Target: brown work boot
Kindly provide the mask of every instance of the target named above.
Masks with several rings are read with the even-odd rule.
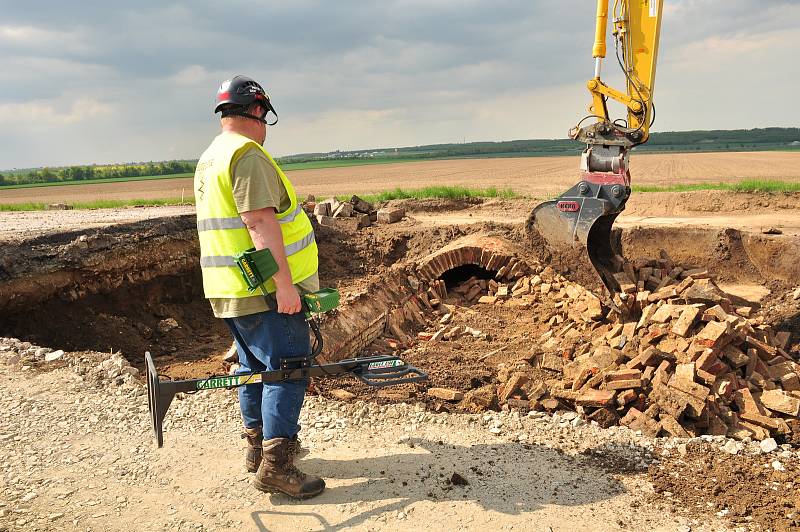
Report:
[[[246,467],[248,472],[256,472],[258,469],[262,459],[262,446],[263,436],[261,427],[251,428],[245,427],[242,437],[246,439],[248,444],[248,447],[246,455]]]
[[[301,440],[295,435],[289,442],[289,452],[293,458],[298,459],[305,457],[309,454],[309,450],[302,446]]]
[[[290,452],[290,439],[284,438],[274,438],[269,440],[264,440],[262,446],[262,461],[255,476],[254,485],[259,490],[270,493],[283,493],[293,498],[302,499],[313,497],[321,493],[325,487],[325,481],[319,477],[305,474],[297,469],[293,463],[293,458]]]

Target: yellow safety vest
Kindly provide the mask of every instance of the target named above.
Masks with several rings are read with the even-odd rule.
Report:
[[[239,298],[252,297],[233,259],[233,255],[254,247],[251,237],[237,210],[233,196],[231,168],[240,155],[255,146],[264,153],[277,172],[287,192],[291,203],[287,211],[275,214],[280,226],[293,283],[299,283],[316,273],[318,268],[318,253],[311,221],[298,203],[293,186],[269,154],[261,145],[242,135],[227,132],[218,135],[198,160],[194,179],[197,219],[204,293],[206,298]],[[275,282],[271,278],[264,286],[268,293],[276,292]]]

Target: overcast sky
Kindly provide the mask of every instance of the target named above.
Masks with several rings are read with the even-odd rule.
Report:
[[[562,137],[590,104],[584,83],[592,74],[594,0],[383,0],[379,1],[243,0],[176,2],[168,0],[0,1],[0,168],[196,158],[218,130],[212,100],[220,81],[240,73],[256,78],[266,88],[281,118],[277,126],[269,130],[266,146],[274,154],[471,141]],[[658,114],[655,131],[800,125],[799,106],[800,0],[666,0],[655,98]]]

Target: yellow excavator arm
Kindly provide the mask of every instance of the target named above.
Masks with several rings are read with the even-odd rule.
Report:
[[[636,138],[638,145],[649,139],[649,130],[654,117],[652,100],[655,78],[663,4],[662,0],[615,0],[613,10],[613,35],[615,47],[615,57],[626,78],[626,93],[607,86],[601,79],[602,65],[607,53],[606,38],[608,28],[609,0],[598,0],[595,37],[593,52],[595,63],[595,76],[586,83],[594,101],[588,111],[602,122],[612,122],[606,103],[608,97],[627,107],[627,128],[637,132]],[[576,127],[575,134],[581,129]]]
[[[609,20],[609,0],[597,0],[597,9],[593,55],[595,60],[594,76],[586,83],[593,100],[588,113],[569,133],[570,137],[586,144],[581,161],[579,182],[556,199],[542,203],[535,208],[527,225],[529,230],[535,230],[555,252],[582,247],[606,288],[613,294],[621,290],[617,278],[624,261],[612,242],[612,224],[624,207],[631,193],[628,165],[630,149],[648,140],[655,113],[653,94],[663,6],[663,0],[614,0],[612,11],[614,59],[623,72],[626,85],[625,92],[609,86],[601,78],[608,47],[606,42]],[[609,100],[622,104],[627,110],[627,117],[612,119],[608,107]],[[582,125],[592,119],[588,126]]]

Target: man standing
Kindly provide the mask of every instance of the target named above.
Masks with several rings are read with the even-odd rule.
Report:
[[[298,201],[291,183],[262,145],[266,136],[266,126],[276,124],[266,120],[268,113],[276,113],[261,85],[246,76],[237,76],[222,83],[217,92],[215,112],[221,112],[221,131],[199,159],[194,180],[203,285],[215,316],[224,319],[232,334],[238,351],[241,374],[279,369],[281,358],[310,355],[309,329],[302,312],[299,292],[319,290],[317,248],[311,223]],[[295,498],[313,497],[324,491],[325,483],[321,478],[303,473],[294,466],[294,459],[299,449],[298,422],[307,383],[306,379],[267,384],[249,384],[239,388],[239,398],[248,446],[246,465],[249,471],[255,472],[254,487],[266,492],[281,492]],[[231,256],[254,247],[270,250],[280,269],[264,286],[266,295],[252,295],[247,288]]]

